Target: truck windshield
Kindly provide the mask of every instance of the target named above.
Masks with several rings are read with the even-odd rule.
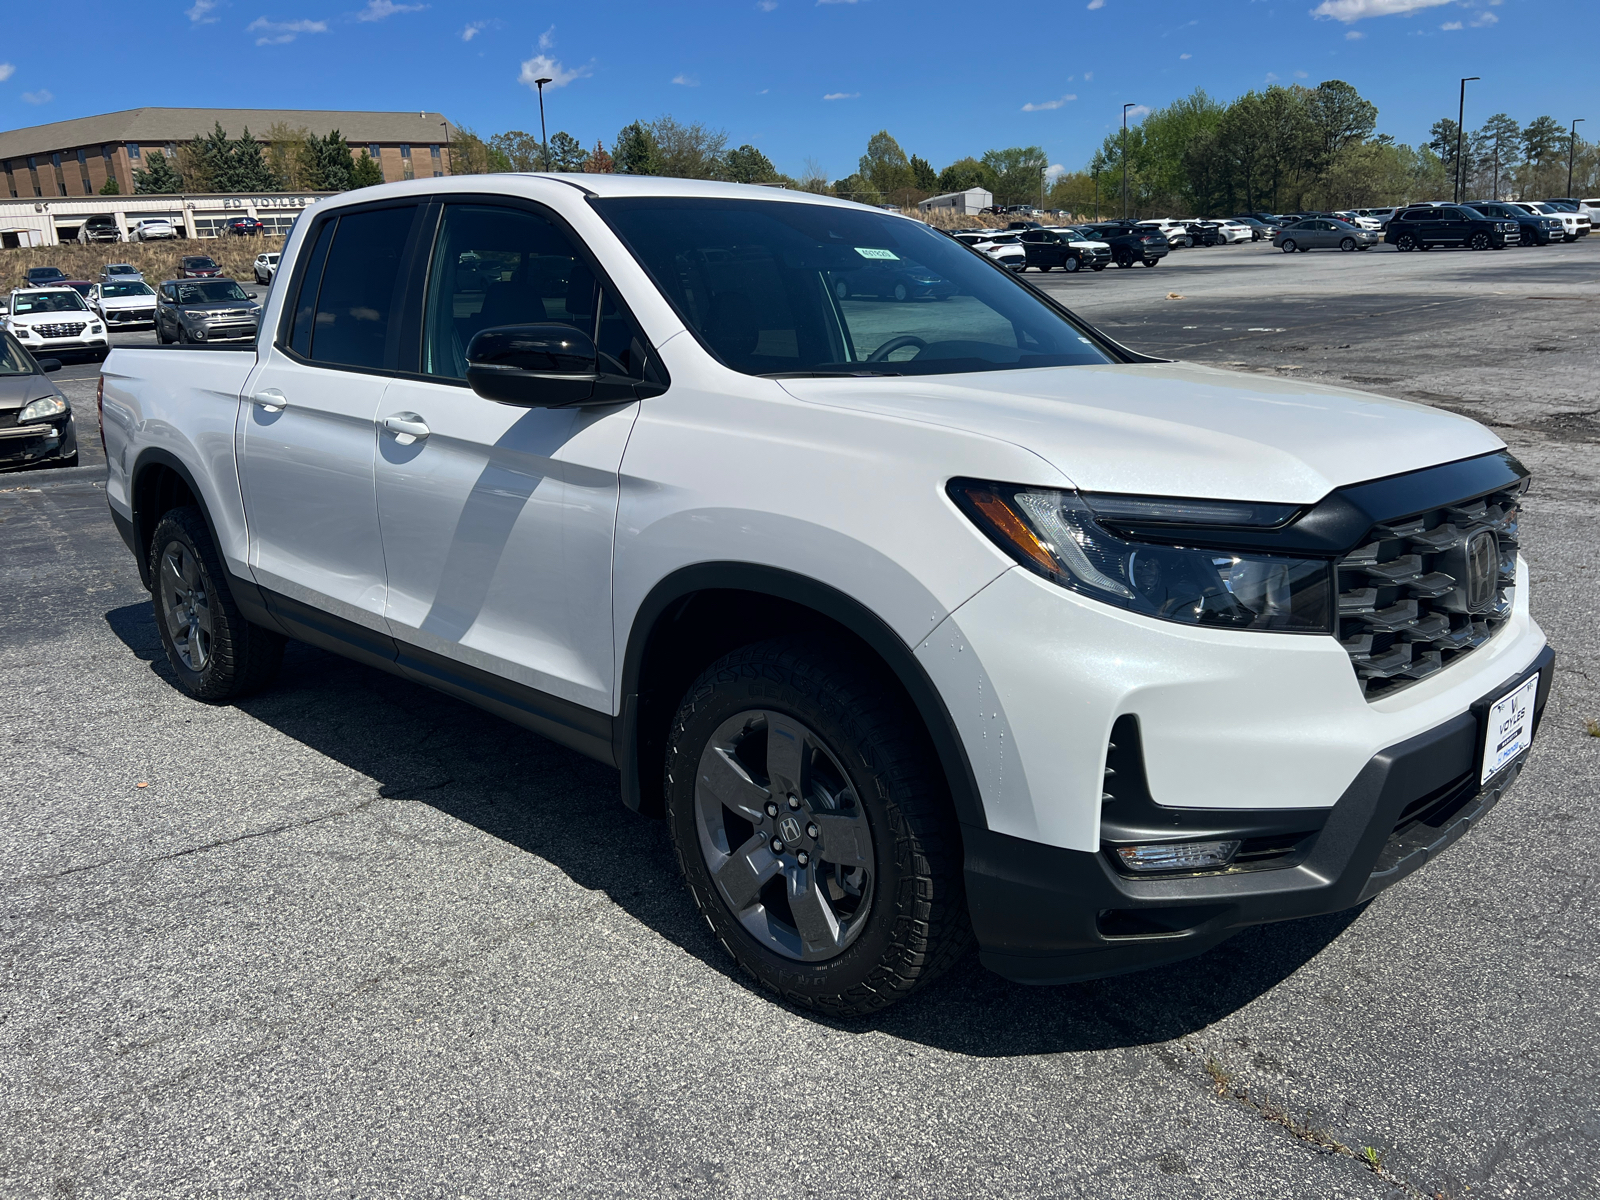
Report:
[[[1000,267],[918,222],[854,207],[786,201],[659,197],[597,199],[594,206],[623,239],[681,317],[715,355],[734,370],[753,375],[872,374],[941,374],[1105,363],[1116,361],[1079,328]]]

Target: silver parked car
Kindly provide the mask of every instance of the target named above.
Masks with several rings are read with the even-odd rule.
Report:
[[[1303,250],[1325,248],[1349,251],[1370,249],[1382,236],[1374,231],[1359,228],[1347,222],[1331,218],[1311,218],[1283,228],[1273,240],[1273,244],[1287,253]]]
[[[164,219],[145,219],[137,222],[130,231],[130,240],[142,241],[177,238],[178,234],[171,221]]]
[[[143,282],[143,275],[137,268],[130,264],[124,263],[114,263],[103,266],[97,281],[102,284]]]

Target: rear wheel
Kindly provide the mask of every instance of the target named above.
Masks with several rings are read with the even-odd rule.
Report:
[[[786,637],[724,655],[694,682],[674,719],[665,769],[669,825],[678,860],[693,898],[718,939],[745,971],[792,1003],[842,1017],[884,1008],[929,981],[958,958],[971,940],[965,912],[959,835],[932,748],[909,707],[851,655],[823,640]]]
[[[228,590],[224,570],[199,508],[191,506],[170,510],[160,519],[151,541],[149,570],[156,620],[167,659],[181,688],[197,699],[215,702],[241,697],[268,684],[281,666],[284,638],[245,621]]]
[[[840,280],[835,283],[834,288],[835,294],[838,299],[843,300],[850,298],[851,294],[851,289],[848,283],[844,280]]]
[[[1408,252],[1417,249],[1417,243],[1415,237],[1409,234],[1402,234],[1396,240],[1395,244],[1398,250],[1402,252]]]
[[[1130,255],[1124,253],[1117,256],[1115,259],[1116,266],[1120,268],[1127,268],[1131,267],[1133,261]]]
[[[1284,253],[1293,253],[1297,248],[1295,241],[1291,239],[1285,239],[1281,245],[1281,248]]]
[[[1052,270],[1052,266],[1047,264],[1039,264],[1039,271],[1047,273]]]

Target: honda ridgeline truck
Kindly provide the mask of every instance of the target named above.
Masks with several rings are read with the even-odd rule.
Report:
[[[985,965],[1009,979],[1042,984],[1131,971],[1197,954],[1244,927],[1355,906],[1436,856],[1498,801],[1523,765],[1551,684],[1553,655],[1530,615],[1517,512],[1529,475],[1492,432],[1455,414],[1375,395],[1158,360],[1125,349],[1003,268],[914,220],[844,202],[756,187],[619,176],[495,175],[384,184],[320,202],[294,229],[253,346],[114,349],[101,382],[110,510],[150,589],[171,671],[193,697],[219,703],[268,684],[292,638],[444,691],[620,770],[623,803],[666,818],[692,896],[723,945],[757,980],[796,1003],[843,1015],[884,1007],[935,975],[975,941]],[[937,297],[858,296],[836,284],[875,263],[948,282]]]

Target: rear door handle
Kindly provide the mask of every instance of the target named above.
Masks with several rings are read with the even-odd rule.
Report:
[[[399,445],[409,445],[427,438],[431,431],[419,414],[410,411],[393,414],[383,419],[383,425],[386,430],[396,435],[396,440]]]
[[[267,412],[278,412],[287,406],[287,399],[280,390],[269,388],[256,393],[250,397],[252,402]]]

